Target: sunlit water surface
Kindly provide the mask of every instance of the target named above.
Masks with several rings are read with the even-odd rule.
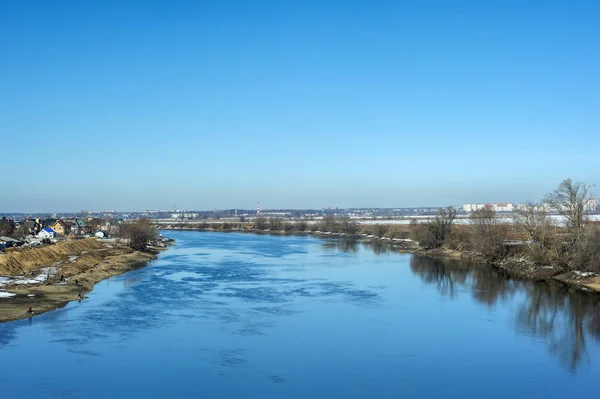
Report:
[[[562,286],[511,280],[491,270],[388,252],[386,248],[351,242],[302,237],[282,237],[219,233],[165,232],[178,243],[146,267],[103,281],[89,295],[89,299],[28,320],[0,324],[0,398],[132,398],[200,397],[209,398],[559,398],[596,397],[600,378],[600,311],[597,296],[575,292]]]

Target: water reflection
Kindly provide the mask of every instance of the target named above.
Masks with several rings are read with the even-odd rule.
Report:
[[[243,236],[230,235],[226,241],[219,235],[189,233],[188,242],[183,239],[155,264],[112,279],[100,286],[90,300],[32,319],[36,329],[47,329],[50,342],[58,342],[70,353],[91,358],[107,352],[102,343],[113,345],[133,344],[143,332],[169,326],[172,331],[188,330],[201,332],[208,339],[212,334],[229,338],[231,343],[222,347],[198,346],[201,356],[219,365],[221,374],[228,374],[241,366],[248,367],[252,360],[245,351],[244,339],[255,342],[274,333],[280,334],[292,323],[310,333],[321,330],[324,317],[319,319],[317,325],[299,319],[331,305],[342,321],[349,311],[353,317],[362,317],[370,331],[386,331],[400,316],[387,311],[395,299],[405,307],[404,298],[394,297],[394,283],[401,281],[401,286],[421,285],[420,281],[434,288],[422,295],[432,297],[439,295],[452,301],[475,302],[487,308],[510,309],[513,327],[519,332],[543,341],[550,353],[568,369],[575,370],[586,361],[594,340],[600,339],[600,303],[597,296],[576,291],[559,284],[535,283],[511,278],[491,268],[468,264],[464,262],[411,256],[408,270],[409,257],[391,257],[371,264],[373,254],[384,255],[394,253],[388,245],[341,239],[304,243],[304,239]],[[21,322],[0,324],[0,350],[18,337],[18,329],[28,324]],[[157,350],[171,350],[169,342],[157,343]],[[269,374],[274,383],[286,380],[279,374]],[[353,346],[360,340],[350,334],[348,340]],[[329,252],[323,261],[321,248]],[[338,265],[331,269],[322,265]],[[329,328],[333,331],[336,326],[333,322]],[[371,323],[378,318],[382,324]],[[82,307],[86,311],[72,312]]]
[[[388,245],[377,241],[362,241],[351,238],[334,238],[323,242],[322,246],[323,248],[332,252],[353,253],[357,253],[360,247],[373,251],[377,255],[392,253],[395,251]]]
[[[346,239],[340,238],[342,239],[336,239],[328,240],[323,243],[323,248],[324,248],[333,252],[338,251],[344,253],[354,253],[358,252],[359,246],[359,241],[355,239]]]
[[[581,292],[558,283],[524,281],[513,279],[489,267],[473,265],[457,261],[432,259],[420,256],[413,256],[410,263],[411,271],[427,284],[435,285],[439,294],[445,297],[456,298],[460,292],[467,292],[479,303],[489,306],[515,299],[517,304],[514,320],[517,331],[541,338],[546,342],[550,353],[558,357],[562,365],[572,370],[576,369],[586,357],[586,342],[590,339],[600,340],[600,303],[597,295]]]

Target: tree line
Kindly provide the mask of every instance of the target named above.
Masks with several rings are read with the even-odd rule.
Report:
[[[472,212],[468,226],[455,226],[456,211],[450,207],[440,210],[433,221],[422,224],[411,223],[411,237],[420,243],[423,248],[432,249],[445,247],[463,251],[471,251],[490,262],[498,261],[510,256],[524,256],[532,262],[539,265],[551,265],[566,270],[573,269],[600,272],[600,227],[594,223],[589,223],[588,212],[588,202],[590,198],[590,185],[566,179],[553,191],[545,196],[541,203],[527,203],[515,210],[511,223],[501,223],[495,211],[490,208],[483,208]],[[564,219],[564,225],[558,225],[550,220],[549,210],[555,212]]]

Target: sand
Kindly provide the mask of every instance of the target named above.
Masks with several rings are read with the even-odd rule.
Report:
[[[95,284],[102,280],[142,266],[156,258],[157,250],[153,248],[143,252],[134,250],[126,246],[102,242],[93,238],[82,240],[66,242],[39,248],[24,249],[7,253],[0,257],[0,276],[5,277],[0,288],[0,323],[33,316],[28,314],[26,309],[31,305],[34,316],[64,306],[71,301],[78,300],[79,293],[84,295],[92,290]],[[36,282],[16,284],[18,280],[31,280]],[[42,275],[46,276],[44,279],[36,278]],[[59,281],[62,275],[66,281]]]

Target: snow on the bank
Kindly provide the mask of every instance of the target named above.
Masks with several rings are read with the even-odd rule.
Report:
[[[8,292],[0,291],[0,298],[6,298],[11,297],[16,295],[16,294]]]
[[[10,281],[10,283],[18,285],[31,284],[40,284],[45,282],[47,278],[47,275],[41,274],[32,278],[27,278],[23,276],[17,276],[14,280]]]
[[[58,268],[53,266],[49,267],[41,268],[38,275],[33,277],[22,276],[8,277],[0,277],[0,287],[8,285],[20,285],[39,284],[43,284],[49,278],[55,276],[58,272]]]

